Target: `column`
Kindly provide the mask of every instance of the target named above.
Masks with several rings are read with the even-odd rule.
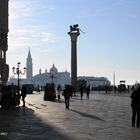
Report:
[[[76,30],[68,32],[69,36],[70,34],[71,40],[71,85],[75,87],[76,87],[77,81],[77,39],[79,35],[80,35],[79,30]]]

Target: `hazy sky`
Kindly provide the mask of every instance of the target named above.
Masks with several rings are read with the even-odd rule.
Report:
[[[79,28],[85,32],[85,34],[81,33],[78,39],[77,46],[78,76],[84,76],[107,77],[112,83],[113,79],[113,73],[115,70],[116,80],[116,84],[119,84],[119,80],[126,80],[126,84],[133,84],[137,81],[140,82],[140,7],[140,0],[10,0],[9,5],[9,47],[7,53],[7,63],[10,67],[10,75],[12,75],[12,67],[16,65],[19,60],[21,63],[21,68],[26,66],[26,60],[29,48],[30,48],[33,61],[33,74],[36,75],[41,67],[43,73],[47,68],[48,72],[53,63],[58,69],[58,71],[64,71],[67,69],[70,73],[71,67],[71,44],[69,35],[67,33],[69,30],[69,26],[75,24],[79,24]]]

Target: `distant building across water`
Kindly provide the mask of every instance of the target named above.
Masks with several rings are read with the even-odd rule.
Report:
[[[80,76],[79,75],[78,80],[84,80],[88,83],[86,84],[91,86],[89,87],[93,87],[104,86],[110,86],[111,84],[111,82],[105,77],[100,77],[86,76]]]
[[[36,88],[37,86],[41,87],[46,85],[46,83],[55,83],[56,86],[60,84],[60,85],[64,86],[66,84],[71,84],[70,72],[69,72],[66,70],[62,72],[59,72],[57,68],[56,68],[54,64],[52,66],[49,70],[48,72],[46,68],[43,73],[41,69],[39,69],[39,73],[33,76],[33,67],[31,53],[29,49],[28,55],[26,61],[26,66],[27,70],[26,75],[26,79],[20,79],[20,85],[27,84],[33,84]],[[95,87],[107,85],[111,85],[110,81],[107,78],[103,77],[98,77],[84,76],[80,76],[76,79],[79,80],[81,79],[86,81],[88,86],[89,84],[91,87]],[[15,83],[13,84],[17,85],[17,79],[13,76],[9,78],[8,84]]]
[[[29,49],[28,55],[26,61],[26,66],[27,70],[26,75],[26,79],[20,79],[20,85],[27,84],[33,84],[35,87],[38,86],[40,87],[46,85],[46,83],[55,83],[56,87],[59,83],[60,84],[63,86],[66,84],[70,84],[71,83],[70,74],[66,69],[64,72],[59,72],[57,68],[56,68],[54,64],[52,66],[49,70],[48,72],[46,68],[44,71],[44,72],[40,69],[39,68],[39,73],[33,76],[33,67],[31,53]],[[9,84],[13,83],[17,85],[17,80],[13,75],[9,80]]]

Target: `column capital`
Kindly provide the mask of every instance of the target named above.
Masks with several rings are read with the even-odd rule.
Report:
[[[80,35],[80,33],[76,31],[71,31],[67,33],[70,35],[72,41],[76,41],[78,36]]]

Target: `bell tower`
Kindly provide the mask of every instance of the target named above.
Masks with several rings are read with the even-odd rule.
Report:
[[[30,51],[30,48],[28,54],[28,55],[26,63],[27,72],[26,75],[27,73],[26,77],[28,80],[32,78],[33,74],[32,64],[33,66],[32,61],[32,59]]]
[[[2,83],[2,84],[6,84],[7,80],[8,80],[9,72],[9,67],[6,63],[6,52],[8,49],[8,10],[9,12],[8,4],[9,0],[0,0],[0,79]]]

